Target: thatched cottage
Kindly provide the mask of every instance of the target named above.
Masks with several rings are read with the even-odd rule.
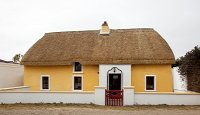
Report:
[[[29,49],[23,58],[21,64],[24,64],[24,85],[29,86],[32,91],[63,91],[80,92],[95,91],[96,88],[102,87],[108,91],[121,91],[126,88],[130,88],[134,89],[134,92],[173,92],[173,84],[171,64],[175,62],[174,54],[165,40],[154,29],[148,28],[126,29],[109,29],[108,23],[104,22],[100,30],[75,31],[47,33]],[[111,94],[117,94],[116,92]]]

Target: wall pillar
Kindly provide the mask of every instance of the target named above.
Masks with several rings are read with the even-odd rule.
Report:
[[[124,93],[124,106],[129,105],[134,105],[134,86],[125,86],[123,87]]]
[[[105,105],[105,91],[106,87],[100,86],[95,86],[95,104],[98,105]]]

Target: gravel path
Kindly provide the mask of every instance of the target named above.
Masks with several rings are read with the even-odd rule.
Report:
[[[0,115],[46,115],[200,115],[200,106],[162,106],[161,104],[161,107],[157,106],[140,106],[132,107],[134,106],[126,107],[116,107],[118,108],[113,107],[95,106],[88,105],[84,106],[61,106],[53,105],[55,106],[37,105],[38,106],[32,105],[22,105],[24,106],[18,105],[0,105]]]

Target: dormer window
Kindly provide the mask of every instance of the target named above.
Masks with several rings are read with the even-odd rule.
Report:
[[[74,65],[74,72],[82,72],[82,66],[79,62],[75,62]]]

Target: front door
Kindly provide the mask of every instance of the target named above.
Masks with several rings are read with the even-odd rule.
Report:
[[[121,74],[109,74],[109,90],[121,90]]]
[[[105,101],[105,105],[112,106],[123,106],[123,90],[121,90],[121,74],[109,74],[108,77],[108,90],[105,90],[105,97],[106,95]]]

